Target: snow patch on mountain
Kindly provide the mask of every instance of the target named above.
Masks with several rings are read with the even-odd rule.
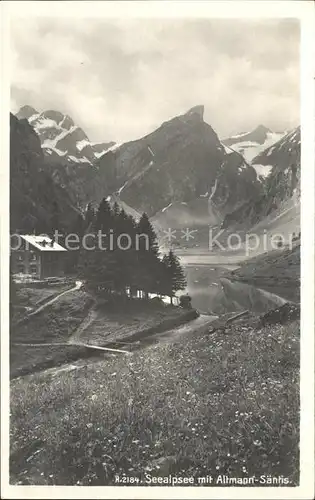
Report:
[[[272,165],[264,165],[258,164],[254,164],[252,165],[256,172],[258,177],[262,177],[265,178],[268,176],[272,169],[273,168]]]
[[[58,149],[57,144],[68,135],[72,134],[78,127],[77,126],[73,126],[68,130],[62,130],[59,135],[55,136],[55,138],[53,139],[45,139],[42,143],[42,147],[45,148]],[[41,128],[35,127],[35,130],[37,131]]]
[[[36,113],[32,115],[28,118],[29,123],[31,124],[40,117],[40,113]]]
[[[34,123],[34,127],[36,131],[47,128],[54,128],[58,130],[64,130],[53,120],[48,118],[42,117],[38,117],[36,123]]]
[[[120,148],[123,144],[124,143],[117,143],[107,149],[106,152],[113,151],[115,151]]]
[[[57,148],[52,144],[49,143],[49,141],[47,141],[47,144],[43,144],[42,147],[44,149],[44,153],[46,152],[50,155],[54,152],[59,156],[65,156],[67,153],[67,151],[63,151]],[[48,151],[45,151],[46,150]]]
[[[255,164],[260,165],[266,164],[266,166],[281,162],[281,156],[284,160],[284,166],[287,162],[288,164],[295,163],[300,163],[299,157],[300,153],[300,143],[301,139],[300,134],[300,127],[297,127],[280,138],[280,140],[275,143],[271,146],[267,148],[254,158],[251,165],[255,168]]]
[[[300,129],[298,128],[295,129],[289,133],[288,132],[287,139],[288,141],[299,144],[301,143],[300,133]]]
[[[227,146],[222,143],[222,145],[224,149],[224,150],[227,154],[231,154],[235,152],[233,149]]]
[[[70,160],[76,163],[87,163],[92,164],[89,159],[84,156],[80,158],[78,158],[72,155],[69,155],[68,158],[68,160]]]
[[[107,152],[107,150],[104,150],[100,152],[94,152],[94,154],[97,159],[101,157],[101,156]]]
[[[109,151],[114,149],[118,146],[119,148],[119,145],[110,143],[104,147],[104,144],[100,143],[91,143],[92,148],[94,153],[95,158],[99,158]],[[99,148],[101,147],[100,151],[96,149]]]
[[[160,211],[163,213],[169,208],[172,206],[172,203],[169,204]]]
[[[91,143],[86,139],[84,139],[80,141],[77,141],[76,146],[79,151],[80,151],[85,147]]]
[[[277,142],[287,133],[285,132],[274,132],[260,124],[256,129],[250,132],[245,132],[241,134],[237,134],[227,139],[223,139],[222,143],[225,147],[229,148],[241,154],[249,164],[257,155]]]
[[[253,141],[240,141],[233,144],[233,149],[244,157],[246,161],[250,163],[256,156],[276,142],[282,138],[284,134],[280,133],[276,133],[268,132],[265,142],[261,144],[257,142]]]
[[[151,148],[150,147],[149,145],[148,148],[148,149],[150,153],[152,156],[153,158],[155,156]]]
[[[216,178],[215,181],[214,185],[211,189],[211,191],[210,195],[208,199],[210,201],[213,197],[217,189],[218,182],[218,178]]]
[[[122,186],[118,189],[117,193],[118,197],[120,195],[122,191],[125,187],[128,181],[127,181],[122,185],[124,186]]]

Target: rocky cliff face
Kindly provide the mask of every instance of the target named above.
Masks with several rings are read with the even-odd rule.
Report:
[[[109,172],[110,169],[116,177],[116,193],[120,199],[140,212],[145,211],[165,224],[167,218],[179,204],[192,213],[197,210],[204,222],[210,224],[222,219],[226,213],[232,210],[245,200],[248,200],[260,192],[260,186],[254,169],[245,163],[241,155],[224,147],[212,127],[203,121],[203,106],[196,106],[187,112],[164,123],[155,131],[139,140],[126,143],[103,156],[99,162],[99,170]]]
[[[39,137],[26,119],[19,119],[10,113],[10,225],[12,231],[20,230],[26,232],[36,231],[43,232],[50,230],[54,211],[57,203],[60,213],[60,223],[63,228],[67,228],[77,216],[77,211],[71,198],[71,193],[55,183],[53,179],[45,167],[45,162]]]

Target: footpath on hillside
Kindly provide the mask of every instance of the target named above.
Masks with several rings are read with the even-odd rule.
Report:
[[[144,302],[140,300],[136,301],[127,300],[123,307],[114,304],[108,307],[97,306],[94,298],[87,294],[78,283],[74,288],[62,293],[45,304],[45,307],[38,309],[24,321],[11,325],[11,336],[10,363],[11,377],[21,376],[42,369],[83,358],[93,357],[113,349],[117,352],[125,350],[121,345],[136,342],[143,338],[175,328],[198,317],[198,313],[194,309],[188,310],[173,306],[161,304],[154,301]],[[207,316],[207,322],[212,319]]]

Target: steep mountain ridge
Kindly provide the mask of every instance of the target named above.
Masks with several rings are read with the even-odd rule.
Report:
[[[225,214],[260,192],[261,188],[254,169],[246,163],[241,155],[233,151],[227,152],[212,127],[203,121],[204,106],[195,106],[186,113],[165,122],[153,132],[138,140],[123,144],[102,156],[99,161],[99,170],[111,171],[115,173],[117,186],[116,194],[120,199],[140,212],[145,211],[163,224],[167,224],[166,217],[172,213],[174,207],[179,204],[186,205],[193,213],[197,204],[202,214],[201,219],[208,224],[222,220]]]
[[[17,116],[26,118],[39,136],[45,157],[45,167],[56,184],[70,191],[72,197],[79,206],[84,207],[88,202],[97,203],[105,196],[112,196],[115,200],[139,213],[145,211],[160,226],[169,226],[169,220],[180,226],[190,220],[205,225],[221,223],[225,216],[247,201],[260,194],[262,189],[253,167],[247,164],[241,154],[224,146],[211,126],[204,122],[204,105],[198,105],[184,113],[165,122],[153,132],[142,138],[119,145],[102,144],[97,146],[90,143],[84,131],[74,123],[70,117],[57,111],[47,111],[40,113],[30,106],[23,106]],[[186,218],[176,210],[178,206],[185,208]],[[109,146],[106,152],[101,148]],[[96,152],[97,147],[103,154]]]
[[[291,199],[292,193],[299,189],[299,167],[300,143],[299,128],[285,135],[273,133],[264,126],[257,127],[254,131],[221,141],[211,126],[203,121],[204,106],[200,105],[192,108],[187,112],[165,122],[154,131],[140,139],[121,144],[103,143],[96,145],[90,142],[82,129],[74,124],[70,117],[57,111],[47,111],[40,113],[30,106],[24,106],[17,115],[27,119],[39,136],[44,156],[44,168],[56,185],[68,191],[72,203],[83,208],[88,202],[97,203],[104,197],[110,197],[130,211],[139,214],[145,210],[159,228],[171,227],[208,226],[221,225],[225,227],[255,224]],[[246,150],[246,142],[251,144],[251,157],[254,151],[260,153],[249,162],[237,151]],[[276,136],[282,137],[275,143]]]

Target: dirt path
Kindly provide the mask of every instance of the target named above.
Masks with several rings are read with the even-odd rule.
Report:
[[[80,281],[76,281],[76,283],[75,287],[72,288],[65,291],[64,291],[52,299],[47,302],[31,313],[26,317],[29,318],[37,314],[60,299],[63,296],[71,292],[78,290],[82,287],[82,282]]]
[[[17,343],[12,343],[12,345],[23,346],[34,347],[59,346],[63,345],[64,346],[69,344],[66,342],[40,343],[25,343],[15,342]]]
[[[68,341],[68,344],[77,344],[75,345],[86,344],[82,342],[81,341],[81,336],[84,331],[96,320],[98,316],[98,312],[94,309],[92,308],[89,312],[87,316],[77,329],[71,336]]]
[[[123,341],[112,339],[108,339],[106,342],[106,337],[103,337],[101,345],[98,345],[98,341],[97,337],[93,338],[93,329],[98,328],[98,320],[102,320],[102,314],[98,314],[95,310],[92,310],[84,322],[80,326],[70,339],[69,343],[97,349],[102,349],[115,352],[128,352],[124,350],[128,345],[130,350],[142,348],[152,343],[174,341],[185,337],[189,337],[193,335],[203,328],[217,319],[217,316],[207,315],[201,314],[199,317],[188,322],[173,328],[169,328],[162,332],[153,333],[147,334],[144,330],[142,339],[132,341],[132,338],[128,343],[128,338]],[[88,341],[81,341],[81,335],[91,326],[91,342],[94,340],[93,344]],[[110,347],[106,347],[106,344],[113,344],[114,349],[110,349]],[[122,346],[122,350],[116,348],[121,344]]]
[[[91,364],[103,363],[104,359],[103,355],[115,356],[115,354],[122,355],[134,355],[138,350],[145,349],[153,344],[179,342],[186,340],[200,333],[200,332],[218,318],[217,316],[201,315],[197,318],[190,321],[180,326],[166,330],[162,332],[145,336],[140,340],[132,342],[117,342],[117,345],[121,344],[122,349],[116,347],[115,341],[111,341],[116,348],[105,347],[83,343],[80,339],[81,333],[93,323],[95,311],[93,315],[91,314],[81,326],[77,330],[74,335],[78,336],[73,338],[71,344],[88,348],[95,352],[95,356],[93,356],[89,359],[79,359],[75,361],[67,362],[61,365],[51,367],[41,370],[41,374],[56,376],[63,372],[68,372],[76,370],[84,369]],[[26,344],[34,347],[52,345],[50,346],[63,345],[69,345],[69,343],[57,343],[53,344]],[[32,372],[22,377],[33,377]],[[98,353],[102,355],[100,359]]]

